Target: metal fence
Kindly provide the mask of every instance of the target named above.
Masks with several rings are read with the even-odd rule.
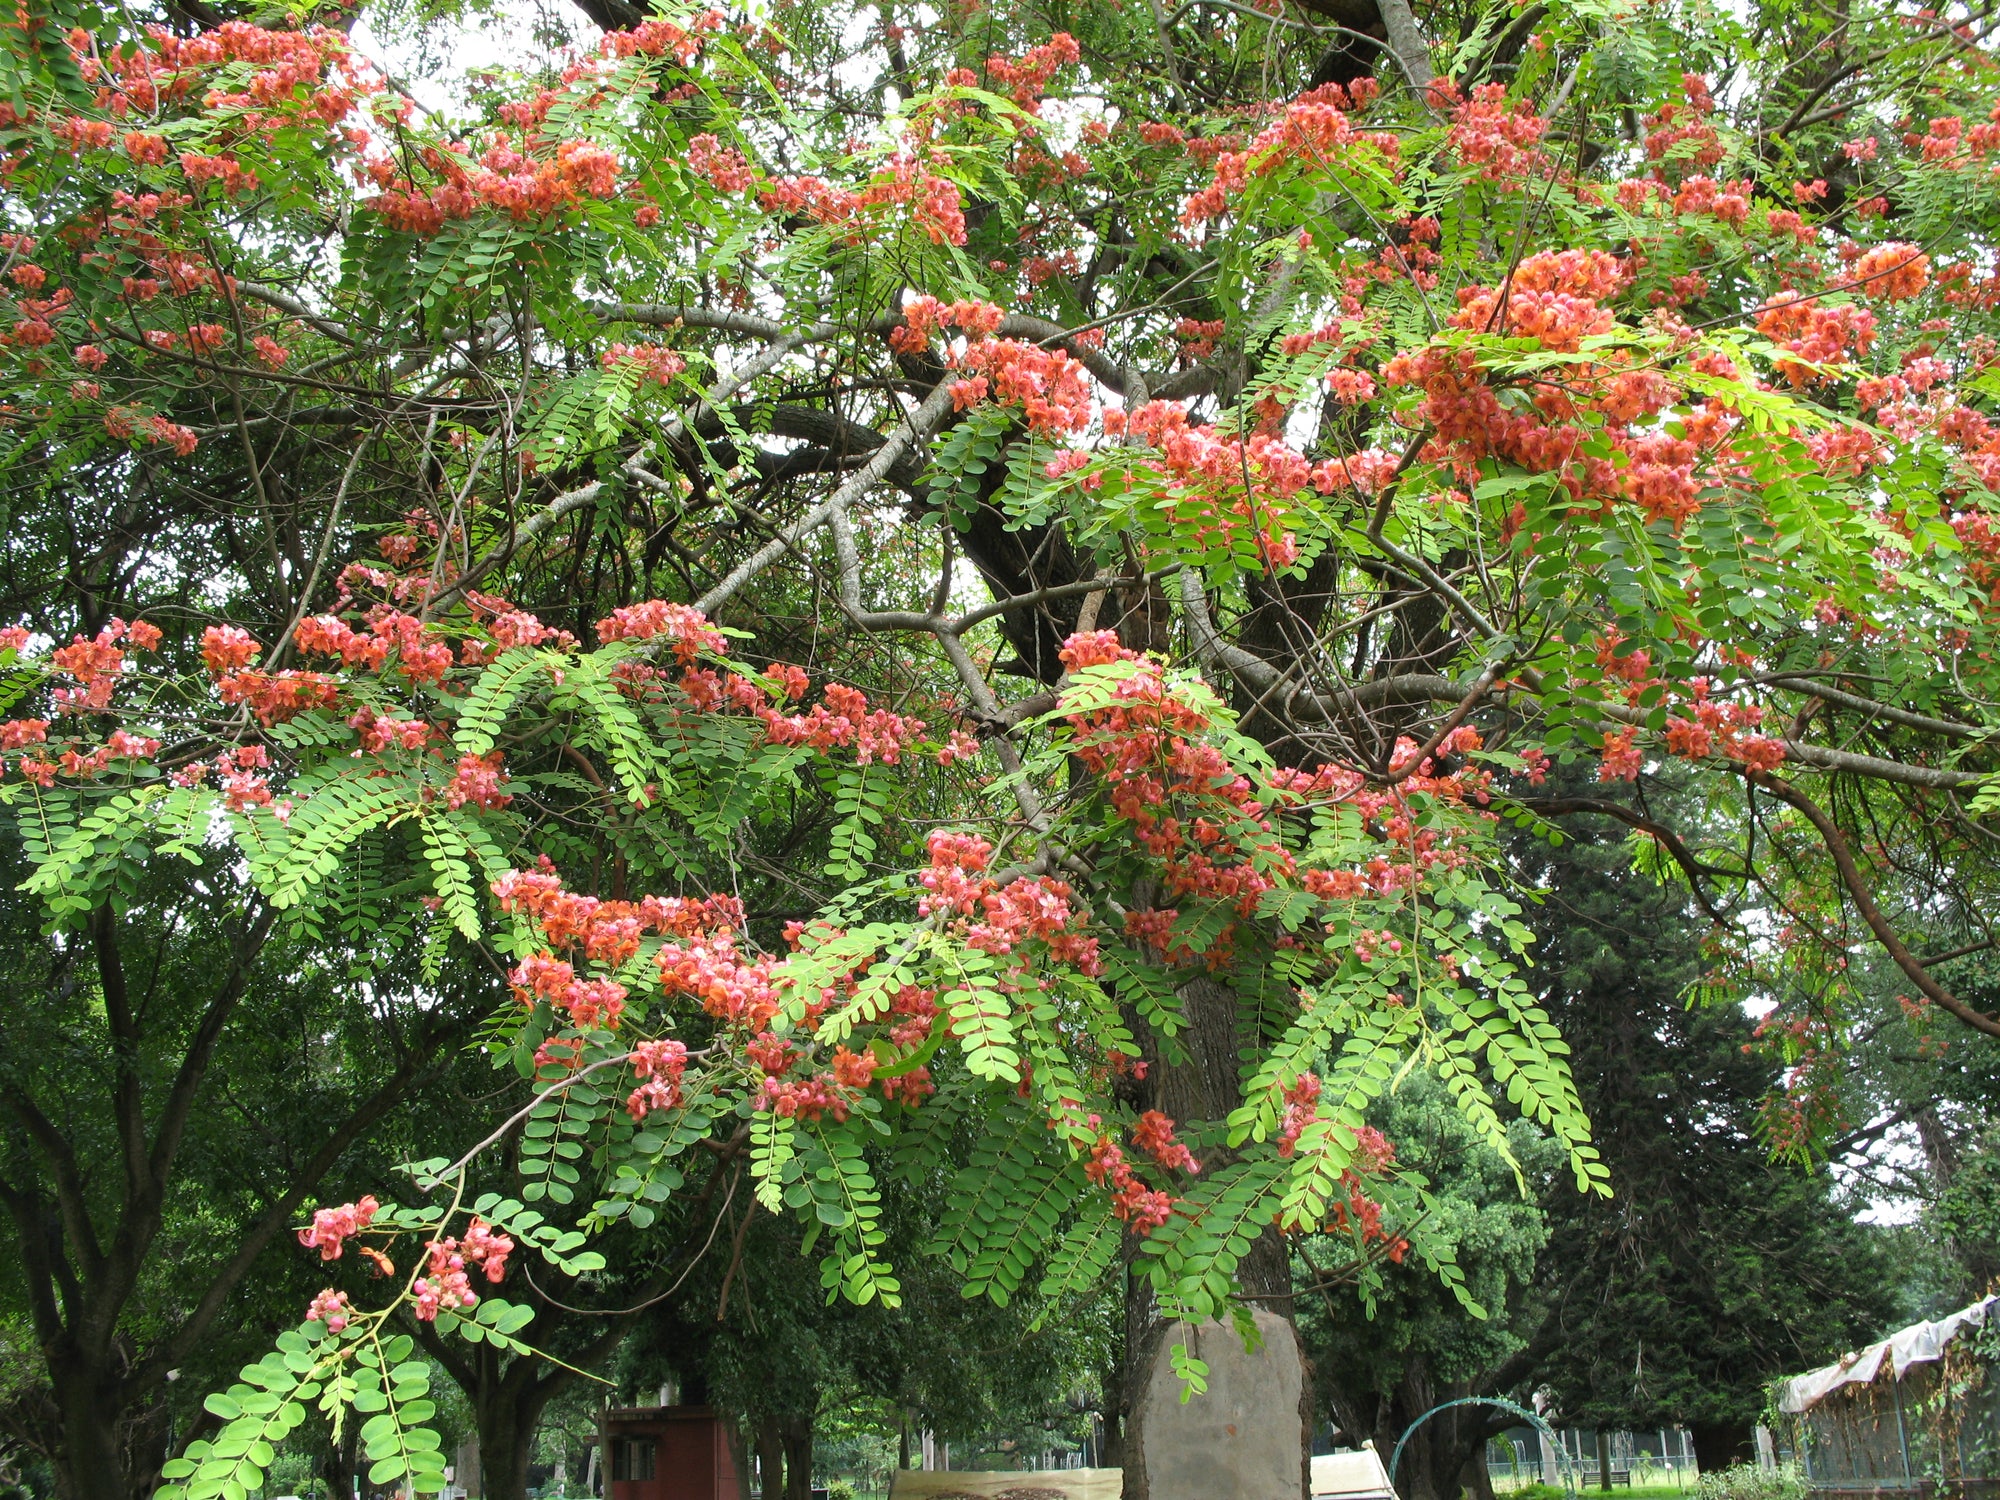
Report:
[[[1563,1485],[1565,1468],[1580,1488],[1595,1487],[1601,1478],[1596,1432],[1576,1429],[1558,1429],[1556,1447],[1545,1453],[1539,1433],[1522,1426],[1488,1442],[1487,1468],[1496,1492],[1509,1492],[1534,1484]],[[1684,1430],[1672,1428],[1646,1433],[1619,1431],[1608,1434],[1610,1466],[1615,1487],[1693,1489],[1697,1472],[1691,1443]]]

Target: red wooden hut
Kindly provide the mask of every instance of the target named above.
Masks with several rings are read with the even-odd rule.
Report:
[[[739,1500],[738,1478],[724,1424],[712,1409],[694,1406],[613,1408],[605,1414],[603,1433],[609,1454],[607,1500]]]

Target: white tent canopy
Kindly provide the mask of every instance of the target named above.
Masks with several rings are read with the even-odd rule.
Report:
[[[1915,1323],[1834,1363],[1788,1380],[1779,1401],[1782,1411],[1802,1414],[1845,1385],[1872,1385],[1887,1357],[1895,1377],[1899,1379],[1910,1366],[1941,1359],[1947,1346],[1966,1328],[1983,1326],[2000,1297],[1989,1296],[1940,1320]]]

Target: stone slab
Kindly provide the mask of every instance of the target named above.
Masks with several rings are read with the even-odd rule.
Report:
[[[1231,1324],[1176,1325],[1155,1339],[1128,1441],[1134,1449],[1127,1470],[1126,1500],[1299,1500],[1306,1493],[1308,1432],[1303,1406],[1305,1374],[1296,1332],[1286,1319],[1259,1309],[1254,1314],[1263,1344],[1252,1354]],[[1172,1368],[1171,1349],[1177,1341],[1208,1366],[1206,1392],[1180,1401],[1181,1383]]]

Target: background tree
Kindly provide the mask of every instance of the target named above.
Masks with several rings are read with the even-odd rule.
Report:
[[[1373,1121],[1396,1146],[1398,1164],[1427,1178],[1431,1194],[1418,1208],[1424,1230],[1449,1239],[1482,1316],[1474,1316],[1431,1275],[1400,1252],[1381,1270],[1382,1288],[1365,1304],[1353,1294],[1357,1276],[1341,1269],[1396,1244],[1403,1227],[1393,1209],[1384,1217],[1386,1240],[1358,1246],[1345,1234],[1300,1243],[1301,1319],[1326,1417],[1348,1447],[1371,1441],[1387,1461],[1410,1426],[1443,1402],[1470,1395],[1514,1395],[1535,1366],[1547,1289],[1544,1266],[1554,1202],[1567,1194],[1558,1152],[1524,1125],[1513,1130],[1514,1163],[1503,1159],[1473,1133],[1431,1086],[1411,1085],[1393,1095],[1374,1113]],[[1512,1424],[1490,1409],[1462,1408],[1433,1417],[1412,1435],[1396,1474],[1399,1492],[1413,1500],[1454,1500],[1462,1492],[1489,1497],[1483,1452],[1489,1433]]]
[[[1549,892],[1530,919],[1540,935],[1537,992],[1572,1044],[1572,1062],[1614,1180],[1611,1198],[1587,1204],[1561,1194],[1548,1199],[1549,1240],[1536,1271],[1551,1296],[1532,1377],[1562,1420],[1587,1429],[1687,1426],[1704,1471],[1747,1460],[1770,1379],[1820,1364],[1894,1327],[1897,1272],[1881,1233],[1859,1225],[1823,1166],[1773,1159],[1768,1139],[1772,1059],[1738,1005],[1702,997],[1713,956],[1678,884],[1655,885],[1640,872],[1660,858],[1651,841],[1604,816],[1557,845],[1521,842],[1523,872]]]

